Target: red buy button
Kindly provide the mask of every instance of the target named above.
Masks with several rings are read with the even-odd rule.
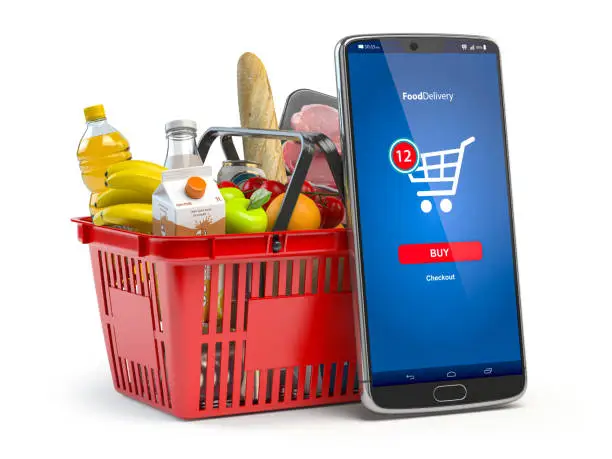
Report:
[[[452,243],[411,244],[407,245],[401,245],[398,250],[400,264],[418,264],[448,262],[475,261],[482,259],[482,246],[480,242],[454,242]]]

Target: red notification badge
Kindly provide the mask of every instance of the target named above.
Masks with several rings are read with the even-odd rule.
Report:
[[[399,139],[393,143],[390,149],[390,160],[392,165],[398,172],[405,173],[411,173],[418,167],[420,160],[420,153],[416,144],[410,140],[406,139]]]

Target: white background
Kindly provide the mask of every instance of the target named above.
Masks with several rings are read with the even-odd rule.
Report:
[[[0,410],[5,424],[0,449],[11,450],[7,457],[23,457],[31,453],[61,455],[65,457],[286,457],[514,457],[525,455],[604,457],[610,435],[611,326],[610,211],[612,140],[609,16],[600,9],[605,2],[502,2],[498,1],[396,2],[272,2],[113,2],[12,2],[1,7],[0,130],[3,165],[0,183],[2,198],[2,356]],[[341,36],[369,32],[458,33],[490,35],[501,47],[515,208],[529,381],[526,397],[510,408],[485,412],[400,419],[370,420],[360,404],[185,423],[114,393],[105,353],[87,247],[79,245],[70,217],[86,215],[88,195],[80,179],[75,153],[84,126],[83,107],[103,102],[110,122],[129,138],[135,158],[162,162],[165,154],[164,122],[176,118],[194,118],[202,128],[214,125],[237,125],[236,62],[242,51],[256,52],[267,66],[279,113],[289,92],[304,87],[335,94],[333,48]]]

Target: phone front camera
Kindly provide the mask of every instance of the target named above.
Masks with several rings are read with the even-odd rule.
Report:
[[[414,42],[413,42],[409,44],[411,51],[416,51],[418,48],[418,44]]]

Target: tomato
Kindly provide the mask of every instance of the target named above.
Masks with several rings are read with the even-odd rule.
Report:
[[[217,185],[219,189],[226,188],[238,188],[233,182],[229,181],[223,181],[219,183]]]
[[[266,179],[261,177],[252,177],[247,180],[241,184],[241,188],[247,200],[253,192],[258,189],[261,188],[266,181]]]
[[[322,196],[318,195],[315,200],[321,214],[321,228],[336,228],[344,219],[345,209],[341,199],[335,196]]]
[[[314,187],[309,181],[304,181],[301,190],[302,193],[313,193],[315,192],[315,188]]]

